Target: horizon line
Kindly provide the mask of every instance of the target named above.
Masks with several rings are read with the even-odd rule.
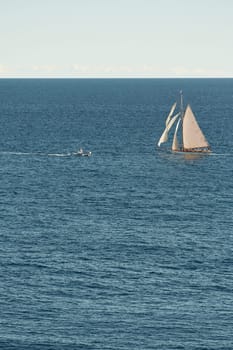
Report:
[[[159,77],[147,76],[50,76],[52,75],[44,76],[31,76],[25,75],[27,76],[0,76],[0,80],[5,79],[233,79],[233,76],[163,76]]]

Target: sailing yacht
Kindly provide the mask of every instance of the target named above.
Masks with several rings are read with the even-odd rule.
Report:
[[[172,144],[172,151],[177,152],[190,152],[209,153],[211,152],[211,148],[202,131],[195,117],[190,105],[188,104],[184,110],[183,105],[183,95],[181,90],[180,95],[180,111],[174,115],[174,111],[176,110],[177,103],[174,103],[172,106],[165,123],[165,129],[162,134],[159,140],[158,145],[160,148],[160,145],[168,140],[169,131],[175,123],[177,121]],[[180,137],[177,136],[180,134]]]

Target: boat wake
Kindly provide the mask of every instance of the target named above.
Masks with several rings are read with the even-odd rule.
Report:
[[[0,151],[0,155],[4,155],[21,156],[28,156],[45,157],[70,157],[75,155],[75,154],[70,152],[66,153],[54,153],[36,152],[25,152],[7,151]]]
[[[227,157],[233,157],[233,153],[216,153],[212,152],[208,155],[212,156]]]
[[[21,155],[25,156],[30,155],[34,155],[38,153],[21,152],[9,151],[1,151],[0,154],[5,155]]]
[[[158,149],[158,152],[160,155],[172,157],[171,156],[175,155],[173,154],[181,156],[187,159],[190,158],[190,159],[208,157],[206,156],[211,157],[233,157],[233,153],[224,153],[206,152],[173,152],[169,149],[167,148],[163,148],[165,149]]]
[[[52,157],[67,157],[72,156],[72,153],[50,153],[52,154],[47,154],[47,156]]]

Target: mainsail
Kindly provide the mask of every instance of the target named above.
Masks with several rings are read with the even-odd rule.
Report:
[[[168,135],[169,131],[180,114],[181,113],[177,113],[170,121],[166,127],[164,131],[159,140],[158,145],[159,146],[160,146],[162,142],[163,143],[167,141],[168,139]]]
[[[173,151],[175,151],[179,150],[179,144],[177,136],[177,134],[180,122],[181,122],[181,118],[180,117],[177,123],[173,139],[172,148]]]
[[[199,126],[190,106],[191,105],[188,105],[185,112],[183,119],[183,146],[184,150],[191,150],[197,148],[209,148],[209,144]]]

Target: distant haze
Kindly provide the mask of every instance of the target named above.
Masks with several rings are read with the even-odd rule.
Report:
[[[233,0],[227,0],[216,1],[210,0],[65,0],[0,0],[1,5],[0,18],[0,77],[142,77],[233,77],[233,47],[232,43],[233,31]]]

